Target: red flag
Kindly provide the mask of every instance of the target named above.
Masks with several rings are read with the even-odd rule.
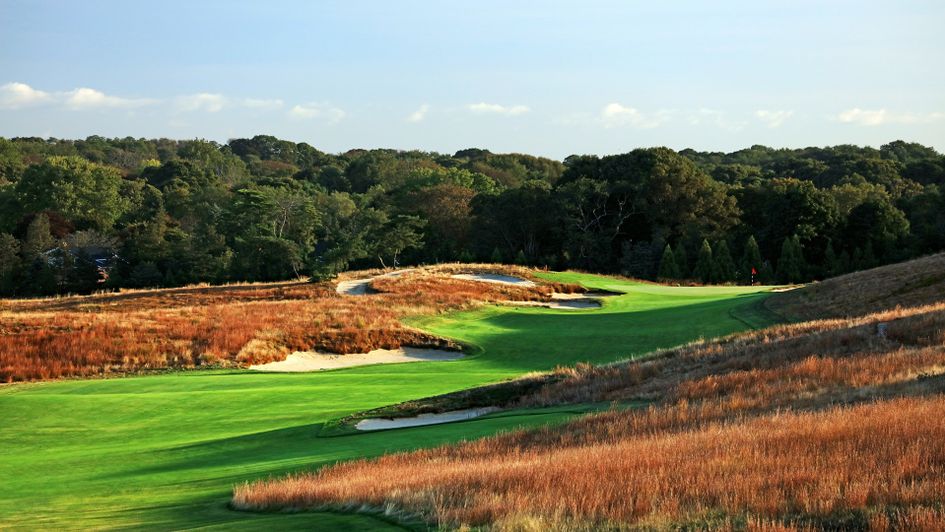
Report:
[[[756,269],[753,267],[752,266],[751,273],[752,275],[756,275],[757,273]]]

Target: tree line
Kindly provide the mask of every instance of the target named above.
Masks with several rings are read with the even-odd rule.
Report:
[[[559,161],[522,154],[498,154],[472,148],[452,154],[376,149],[329,154],[308,145],[261,135],[220,144],[211,141],[90,137],[83,140],[0,138],[0,295],[27,296],[123,287],[175,286],[197,282],[266,281],[308,276],[320,280],[348,268],[443,262],[498,262],[623,274],[644,278],[716,283],[797,282],[836,275],[945,249],[945,157],[931,148],[898,140],[875,149],[846,145],[822,148],[779,149],[757,146],[730,153],[648,148],[610,156],[575,155]]]

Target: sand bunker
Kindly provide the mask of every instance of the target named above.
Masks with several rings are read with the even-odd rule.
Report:
[[[517,277],[497,274],[455,274],[450,277],[460,279],[469,280],[493,283],[504,284],[526,287],[533,287],[538,286],[532,281]]]
[[[587,293],[575,294],[553,293],[550,301],[504,301],[503,304],[518,306],[540,307],[552,309],[569,310],[581,310],[599,308],[603,305],[596,298],[602,297],[622,295],[616,292],[592,291]],[[536,282],[517,277],[498,274],[455,274],[450,277],[461,279],[512,285],[524,287],[533,287],[537,286]]]
[[[601,304],[597,299],[586,297],[586,294],[573,294],[553,293],[551,297],[552,301],[508,301],[504,304],[519,306],[540,307],[553,309],[570,310],[579,310],[600,308]]]
[[[334,369],[374,364],[381,364],[430,361],[450,361],[462,358],[464,354],[454,351],[409,347],[390,350],[378,349],[369,352],[343,355],[317,352],[296,352],[289,355],[286,360],[250,366],[249,369],[268,372],[303,372]]]
[[[390,419],[380,418],[370,418],[359,421],[354,427],[358,430],[368,431],[421,426],[453,422],[471,419],[500,410],[496,406],[458,410],[436,414],[422,414],[414,417]]]
[[[361,279],[342,281],[338,282],[336,289],[337,293],[343,295],[364,295],[371,292],[371,282],[375,279],[383,277],[397,277],[414,270],[410,268],[390,272],[372,277]]]
[[[336,291],[342,295],[362,295],[367,294],[370,287],[370,284],[374,278],[363,279],[346,281],[342,281],[337,284]]]

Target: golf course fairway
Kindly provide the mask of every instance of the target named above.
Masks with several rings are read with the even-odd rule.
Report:
[[[491,305],[468,312],[413,318],[409,324],[470,344],[472,353],[463,360],[368,366],[316,373],[270,374],[248,371],[188,371],[136,377],[17,384],[0,387],[0,529],[124,528],[191,529],[195,528],[370,529],[399,528],[397,524],[372,515],[336,513],[255,514],[230,510],[227,505],[234,483],[310,469],[334,462],[485,436],[513,428],[559,422],[581,413],[581,408],[569,407],[504,413],[458,423],[328,437],[319,436],[322,424],[355,412],[506,379],[530,372],[583,361],[601,363],[644,354],[653,350],[769,324],[777,320],[761,306],[768,287],[669,287],[574,273],[554,273],[540,277],[626,294],[605,298],[601,309],[573,311]]]

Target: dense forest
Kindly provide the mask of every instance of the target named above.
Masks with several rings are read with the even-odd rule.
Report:
[[[604,157],[573,155],[561,162],[522,154],[498,154],[472,148],[449,155],[417,151],[355,150],[331,155],[306,144],[258,136],[221,145],[211,141],[90,137],[84,140],[0,138],[0,294],[26,296],[124,287],[174,286],[198,282],[263,281],[309,276],[320,280],[348,268],[459,261],[498,262],[621,273],[635,277],[712,283],[799,282],[875,266],[945,249],[945,157],[929,147],[895,140],[879,149],[848,146],[788,150],[756,146],[729,154],[653,148]]]

